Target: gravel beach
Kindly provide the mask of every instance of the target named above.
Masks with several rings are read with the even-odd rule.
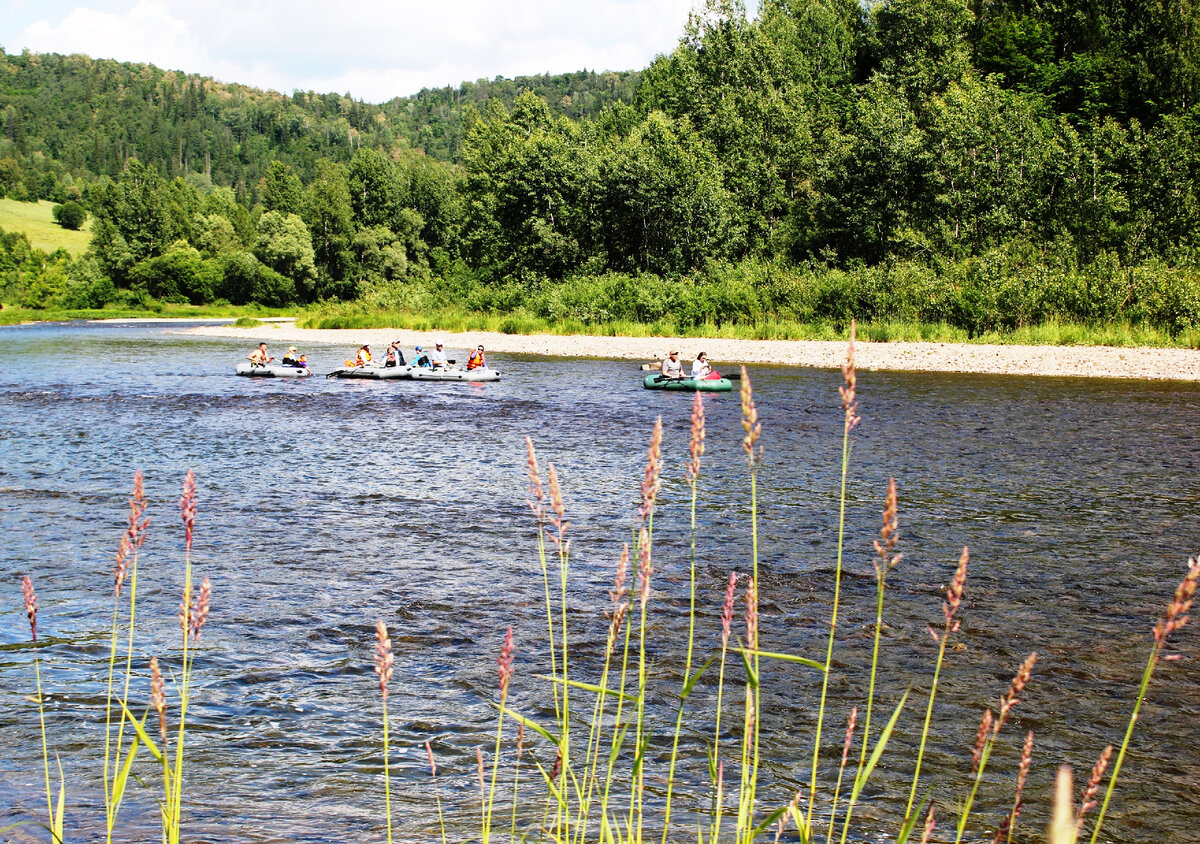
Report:
[[[415,344],[430,346],[440,338],[451,353],[483,344],[488,351],[556,356],[626,359],[644,362],[657,360],[675,348],[685,362],[694,359],[698,351],[706,351],[718,369],[740,364],[772,364],[822,368],[840,368],[847,350],[844,341],[787,341],[650,337],[638,338],[573,335],[515,335],[486,332],[458,333],[384,329],[300,329],[291,322],[274,322],[251,328],[237,328],[230,325],[180,328],[183,334],[245,338],[248,350],[262,340],[275,347],[281,343],[338,345],[349,358],[362,343],[369,343],[379,358],[392,340],[399,340],[407,355]],[[1200,381],[1200,350],[1079,346],[1038,346],[905,342],[873,343],[860,341],[856,345],[856,361],[860,370],[884,370]]]

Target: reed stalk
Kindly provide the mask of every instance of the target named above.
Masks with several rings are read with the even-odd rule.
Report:
[[[1152,677],[1162,652],[1171,633],[1185,625],[1189,619],[1188,613],[1192,605],[1200,576],[1200,556],[1188,560],[1188,571],[1177,588],[1172,600],[1168,605],[1164,615],[1157,623],[1154,630],[1154,641],[1144,669],[1132,712],[1121,744],[1114,763],[1112,773],[1089,840],[1090,844],[1096,844],[1136,723]]]
[[[703,399],[698,390],[693,399],[689,445],[689,456],[686,467],[686,474],[691,491],[689,533],[690,537],[689,554],[689,594],[688,635],[679,704],[671,750],[668,772],[667,792],[664,813],[662,844],[667,844],[670,827],[671,805],[679,741],[682,725],[685,702],[692,684],[692,664],[695,639],[696,613],[696,517],[699,479],[705,446],[705,421]]]
[[[809,801],[806,823],[811,829],[817,789],[823,723],[826,709],[830,668],[832,662],[840,603],[840,590],[842,575],[848,471],[851,448],[850,434],[861,419],[857,414],[856,381],[856,371],[854,350],[856,323],[852,321],[846,362],[843,366],[844,383],[839,389],[844,413],[840,481],[838,531],[834,591],[822,684],[812,756]]]
[[[912,781],[905,810],[905,825],[909,825],[912,820],[913,809],[922,769],[922,763],[926,747],[943,662],[950,635],[960,630],[961,622],[957,615],[962,599],[969,560],[969,550],[964,545],[956,571],[947,590],[947,597],[943,604],[945,623],[943,630],[940,635],[930,626],[930,633],[938,644],[938,651],[923,724]]]

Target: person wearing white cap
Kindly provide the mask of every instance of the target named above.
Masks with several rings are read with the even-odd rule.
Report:
[[[429,358],[430,362],[435,369],[440,368],[444,369],[449,367],[449,363],[447,357],[443,349],[443,343],[439,341],[435,343],[435,350],[429,353]]]
[[[296,346],[290,346],[284,355],[281,364],[284,366],[298,366],[298,358]]]

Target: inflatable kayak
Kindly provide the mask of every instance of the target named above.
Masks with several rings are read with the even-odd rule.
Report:
[[[384,367],[380,366],[361,366],[359,367],[348,367],[336,370],[326,377],[387,380],[394,379],[410,379],[409,368],[405,366]]]
[[[447,368],[432,369],[421,367],[414,367],[409,369],[409,377],[415,380],[440,381],[460,381],[475,382],[498,381],[501,377],[501,372],[487,367],[481,367],[470,370]]]
[[[643,383],[645,388],[653,390],[673,390],[696,391],[727,392],[733,389],[732,383],[728,378],[696,380],[691,378],[675,379],[665,378],[658,374],[645,376]]]
[[[305,367],[284,366],[276,364],[257,365],[246,361],[237,364],[235,370],[237,375],[251,377],[305,377],[313,375],[311,370]]]

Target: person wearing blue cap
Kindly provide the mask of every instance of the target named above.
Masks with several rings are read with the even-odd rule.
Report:
[[[432,365],[429,356],[424,353],[421,346],[415,346],[413,360],[411,364],[412,367],[421,367],[430,368]]]

